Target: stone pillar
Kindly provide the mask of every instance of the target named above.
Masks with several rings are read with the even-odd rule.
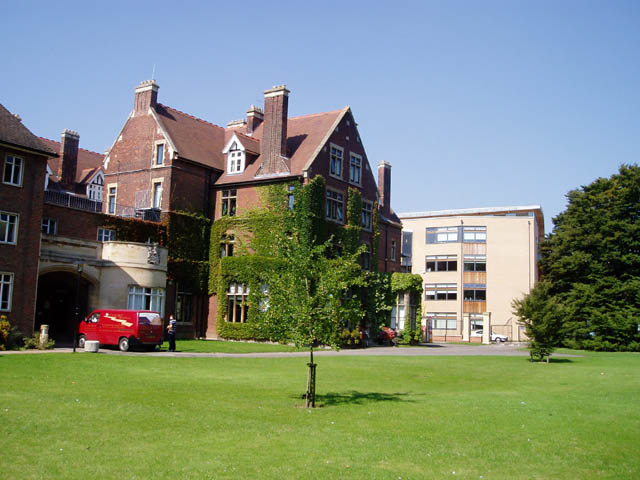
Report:
[[[482,343],[485,344],[490,344],[491,342],[490,331],[491,333],[491,313],[489,312],[483,312],[483,332]]]
[[[470,314],[468,313],[463,313],[462,326],[462,341],[465,342],[469,342],[470,340]]]

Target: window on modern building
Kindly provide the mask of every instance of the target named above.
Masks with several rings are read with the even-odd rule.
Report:
[[[97,240],[102,242],[107,241],[115,241],[116,239],[116,231],[112,229],[105,228],[99,227],[98,230],[97,236]]]
[[[192,309],[192,294],[188,292],[184,292],[178,291],[176,299],[176,321],[180,323],[192,323],[191,317]]]
[[[426,257],[426,272],[447,271],[457,271],[457,255],[432,255]]]
[[[0,311],[10,311],[11,309],[12,299],[13,273],[4,272],[0,272]]]
[[[483,317],[480,313],[480,315],[476,314],[470,314],[470,327],[472,331],[477,330],[483,330]]]
[[[453,243],[458,242],[459,234],[459,228],[455,226],[453,227],[430,227],[426,228],[426,244],[443,243]]]
[[[486,255],[468,255],[464,254],[464,271],[473,272],[486,272]]]
[[[289,185],[288,188],[288,196],[287,194],[288,208],[289,210],[293,210],[294,206],[294,196],[295,186],[293,185]]]
[[[463,295],[464,301],[486,301],[486,284],[464,284],[464,291]]]
[[[433,330],[455,330],[457,327],[457,316],[455,312],[427,312],[426,316],[427,320],[431,322],[431,326]]]
[[[233,252],[235,239],[233,234],[222,234],[220,242],[220,259],[228,256],[233,256]]]
[[[371,231],[372,229],[372,218],[373,204],[370,202],[362,201],[362,226],[364,230]]]
[[[153,185],[153,208],[156,209],[161,209],[162,201],[162,182],[155,182]]]
[[[463,226],[463,238],[464,242],[473,243],[485,243],[487,237],[486,226]]]
[[[332,220],[342,223],[344,222],[344,198],[343,194],[335,191],[330,190],[326,190],[326,218]]]
[[[391,261],[395,261],[396,259],[396,240],[391,240],[391,252],[390,257]]]
[[[331,144],[330,151],[330,175],[338,178],[342,178],[342,169],[343,149],[335,145]]]
[[[232,189],[230,190],[222,190],[222,205],[221,216],[234,216],[236,213],[237,189]]]
[[[238,146],[236,142],[233,142],[229,149],[228,154],[228,168],[227,170],[229,174],[240,173],[244,170],[244,153]]]
[[[15,244],[17,243],[17,236],[19,220],[19,215],[7,212],[0,212],[0,243]]]
[[[164,163],[164,144],[157,144],[156,147],[156,160],[155,164],[158,165],[163,165]]]
[[[117,188],[115,187],[109,187],[108,202],[108,213],[111,214],[115,214],[116,210],[116,196]]]
[[[164,316],[165,290],[164,288],[157,288],[143,287],[135,285],[129,285],[127,308],[135,310],[150,310],[158,312],[162,318]]]
[[[246,323],[248,312],[248,302],[249,288],[245,284],[232,282],[227,291],[227,314],[226,319],[228,322],[239,323]]]
[[[425,300],[457,300],[457,284],[453,283],[447,283],[437,284],[425,284]]]
[[[360,185],[361,181],[361,174],[362,156],[352,153],[350,155],[350,166],[349,181],[355,184]]]
[[[56,219],[44,217],[42,220],[42,226],[41,224],[42,232],[43,233],[49,235],[55,235],[57,232],[57,221]]]
[[[15,186],[22,186],[23,166],[23,160],[22,158],[10,155],[7,155],[5,159],[3,178],[3,183]]]

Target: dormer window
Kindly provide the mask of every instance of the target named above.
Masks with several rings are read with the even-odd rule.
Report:
[[[241,144],[236,135],[234,135],[222,153],[227,155],[227,174],[238,174],[243,172],[245,168],[245,147]]]

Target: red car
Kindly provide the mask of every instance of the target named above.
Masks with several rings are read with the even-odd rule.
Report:
[[[102,345],[117,345],[121,351],[127,351],[130,347],[139,345],[151,350],[162,344],[163,340],[163,331],[162,320],[158,312],[133,310],[95,310],[78,326],[78,347],[83,348],[86,340],[98,341]]]

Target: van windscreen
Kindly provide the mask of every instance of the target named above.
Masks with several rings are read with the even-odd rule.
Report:
[[[160,316],[156,313],[146,312],[138,313],[139,320],[139,324],[158,325],[163,325]]]

